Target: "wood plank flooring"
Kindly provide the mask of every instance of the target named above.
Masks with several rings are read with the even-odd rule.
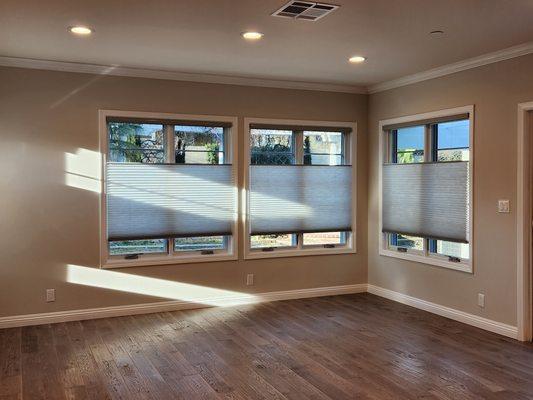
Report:
[[[280,399],[396,399],[533,399],[533,346],[509,339],[368,294],[358,294],[286,301],[234,307],[171,312],[0,330],[0,399]]]

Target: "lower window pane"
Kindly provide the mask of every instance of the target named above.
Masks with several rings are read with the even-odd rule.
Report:
[[[324,245],[326,244],[341,245],[346,243],[346,234],[343,232],[322,232],[318,233],[303,233],[303,245]]]
[[[167,239],[155,239],[153,240],[137,240],[119,241],[115,241],[109,242],[109,254],[112,255],[145,254],[148,253],[167,253]]]
[[[389,244],[392,246],[405,248],[423,251],[423,245],[424,239],[419,237],[410,236],[399,234],[389,234]]]
[[[174,238],[174,251],[183,251],[206,250],[214,250],[225,249],[226,245],[225,236],[208,236],[204,237],[194,237]]]
[[[439,240],[435,240],[436,244],[437,245],[433,246],[432,251],[436,254],[447,256],[456,257],[463,259],[469,259],[469,244],[452,242]]]
[[[289,247],[296,246],[296,235],[288,234],[273,234],[269,235],[251,235],[251,247],[254,248],[285,247]]]

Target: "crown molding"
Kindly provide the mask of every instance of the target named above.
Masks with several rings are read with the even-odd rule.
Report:
[[[46,60],[0,56],[0,66],[47,70],[69,72],[93,74],[170,80],[248,86],[319,91],[364,94],[368,93],[366,88],[357,86],[325,83],[266,79],[209,74],[191,73],[166,70],[136,68],[114,65],[104,65]]]
[[[268,79],[254,78],[211,74],[191,73],[167,70],[147,69],[114,65],[104,65],[13,57],[0,56],[0,66],[47,70],[103,75],[133,77],[207,83],[304,90],[361,94],[372,94],[440,77],[533,53],[533,41],[435,68],[366,87],[353,85]]]
[[[510,59],[533,53],[533,42],[530,42],[511,47],[454,63],[399,78],[369,86],[367,89],[369,94],[372,94],[404,86],[440,77],[459,72]]]

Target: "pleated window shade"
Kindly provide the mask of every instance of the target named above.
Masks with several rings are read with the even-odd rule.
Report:
[[[437,162],[439,163],[383,164],[382,223],[383,232],[404,234],[425,238],[467,243],[469,239],[469,162]]]
[[[251,223],[250,229],[252,234],[323,232],[330,231],[350,231],[352,218],[352,166],[269,165],[250,165],[250,174],[249,210]]]
[[[236,196],[231,165],[107,163],[106,180],[107,208],[107,228],[108,240],[120,240],[195,236],[228,235],[232,233],[232,225],[236,218]]]

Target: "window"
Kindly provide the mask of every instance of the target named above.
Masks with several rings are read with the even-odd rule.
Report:
[[[246,178],[247,194],[247,216],[246,223],[247,241],[246,258],[253,258],[285,255],[316,254],[331,252],[353,252],[355,248],[352,231],[353,213],[353,204],[351,191],[354,168],[351,163],[355,133],[349,125],[339,126],[295,124],[290,121],[284,121],[246,120],[249,153],[247,157],[249,165]]]
[[[382,195],[380,199],[382,236],[379,254],[404,258],[471,272],[471,198],[471,138],[473,115],[472,106],[435,113],[386,121],[381,121],[382,131],[381,139],[384,164],[380,166],[381,174]]]
[[[212,118],[216,122],[205,121],[204,117],[167,115],[163,116],[146,113],[111,112],[101,111],[102,142],[106,154],[104,204],[102,242],[102,265],[107,267],[188,262],[236,258],[235,228],[237,208],[236,187],[236,165],[232,164],[235,153],[232,144],[231,132],[234,119],[225,117]]]

